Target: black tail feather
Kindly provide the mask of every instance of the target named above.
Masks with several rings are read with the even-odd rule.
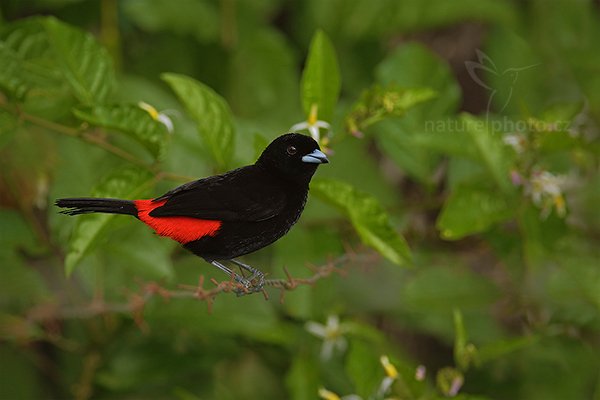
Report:
[[[76,215],[90,213],[100,213],[123,214],[137,216],[138,211],[133,201],[107,198],[67,198],[55,200],[55,205],[62,208],[66,208],[67,209],[60,212],[68,215]]]

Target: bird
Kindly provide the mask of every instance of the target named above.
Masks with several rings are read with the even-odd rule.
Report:
[[[91,213],[123,214],[133,216],[151,228],[158,235],[168,237],[178,242],[185,248],[232,277],[240,285],[236,290],[237,295],[262,290],[265,281],[264,274],[259,270],[236,259],[271,244],[285,235],[301,216],[307,200],[310,182],[319,165],[328,163],[329,159],[312,137],[296,133],[287,133],[276,138],[265,148],[255,163],[221,174],[207,177],[186,183],[156,198],[133,200],[106,198],[62,198],[55,201],[55,206],[66,209],[60,213],[72,216]],[[229,261],[239,267],[241,276],[227,266]],[[243,269],[253,275],[245,278]]]

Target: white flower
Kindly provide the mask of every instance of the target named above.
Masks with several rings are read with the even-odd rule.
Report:
[[[328,317],[327,321],[325,325],[312,321],[308,321],[305,326],[305,329],[310,333],[322,339],[323,343],[321,349],[321,358],[324,360],[330,359],[335,348],[342,352],[347,348],[347,341],[343,335],[349,331],[348,327],[344,324],[340,324],[337,316],[333,315]]]
[[[417,381],[421,381],[425,380],[426,374],[426,367],[423,365],[419,365],[416,370],[415,373],[415,378]]]
[[[290,129],[292,132],[307,129],[314,140],[321,144],[321,140],[320,129],[330,130],[330,124],[324,121],[318,120],[317,116],[318,112],[318,108],[317,104],[313,104],[310,111],[309,116],[307,120],[296,124],[291,127]]]
[[[560,217],[564,217],[566,213],[566,206],[563,194],[561,188],[564,182],[564,177],[554,175],[547,171],[540,171],[532,173],[527,191],[535,205],[542,207],[542,216],[547,218],[553,207],[555,208],[557,213]]]
[[[156,121],[160,122],[166,127],[168,132],[172,133],[174,129],[173,123],[169,116],[164,112],[159,112],[151,105],[142,101],[138,102],[138,107],[144,110]]]
[[[527,143],[527,139],[524,135],[519,133],[509,134],[503,137],[503,142],[507,145],[512,147],[515,151],[515,152],[519,154],[524,152]]]

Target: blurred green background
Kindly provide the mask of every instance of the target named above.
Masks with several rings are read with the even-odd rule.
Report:
[[[600,399],[600,144],[600,3],[589,0],[306,0],[101,0],[2,0],[0,14],[0,399],[293,399],[382,398],[423,399]],[[200,276],[224,280],[212,267],[130,218],[65,217],[52,204],[60,197],[99,195],[151,198],[182,183],[188,177],[202,177],[252,162],[269,141],[309,118],[312,103],[331,129],[321,129],[321,144],[329,150],[331,163],[319,169],[302,220],[281,241],[244,259],[276,278],[313,276],[315,267],[333,264],[342,270],[288,292],[267,288],[269,296],[220,293],[209,303],[189,296],[165,298],[153,288],[190,295]],[[173,121],[173,133],[138,106],[142,100]]]

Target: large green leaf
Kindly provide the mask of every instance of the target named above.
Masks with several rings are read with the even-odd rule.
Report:
[[[48,36],[48,42],[56,57],[60,69],[65,79],[68,83],[74,95],[83,103],[89,105],[101,103],[106,100],[112,90],[115,78],[112,63],[108,53],[95,39],[92,35],[64,23],[52,17],[47,17],[43,23]]]
[[[504,197],[489,188],[465,186],[463,185],[457,187],[450,195],[445,204],[437,220],[436,225],[444,239],[456,240],[468,235],[485,231],[495,224],[509,219],[515,215],[515,207]]]
[[[295,352],[294,357],[291,358],[291,364],[285,378],[285,383],[290,395],[290,400],[314,400],[320,384],[318,370],[315,366],[314,360],[311,356],[311,354],[305,351],[301,351],[299,352]]]
[[[552,260],[556,257],[553,252],[560,240],[567,233],[567,225],[564,219],[552,213],[546,218],[542,218],[540,210],[533,203],[529,203],[520,209],[518,219],[522,240],[524,261],[531,266],[541,264],[543,261]]]
[[[38,17],[15,22],[3,28],[0,35],[0,75],[0,87],[21,100],[30,90],[35,88],[39,97],[41,90],[52,88],[58,90],[61,84],[62,76],[60,72],[52,66],[57,62],[49,45],[48,36],[43,25],[44,19]]]
[[[69,249],[65,261],[65,270],[67,275],[70,275],[78,263],[88,251],[97,241],[103,229],[107,226],[114,216],[109,214],[95,214],[91,215],[80,216],[74,229],[69,245]],[[104,180],[93,190],[92,197],[102,197],[132,199],[139,195],[146,189],[153,179],[152,175],[144,170],[136,169],[119,169]]]
[[[11,49],[4,43],[0,42],[0,62],[3,66],[0,70],[0,88],[6,90],[18,98],[23,98],[29,87],[27,80],[22,75],[24,70],[23,61],[16,52]]]
[[[171,73],[166,73],[161,76],[171,87],[185,106],[188,112],[198,125],[198,129],[219,167],[225,169],[232,157],[234,142],[234,128],[233,119],[229,107],[224,99],[209,87],[187,76]]]
[[[0,37],[0,61],[3,67],[0,73],[0,85],[18,98],[22,98],[33,89],[36,98],[51,98],[54,102],[58,102],[58,93],[67,94],[71,93],[81,102],[89,105],[103,102],[111,92],[114,82],[114,73],[111,60],[106,50],[98,44],[92,35],[64,23],[52,17],[36,17],[11,24],[4,28]]]
[[[512,30],[502,26],[497,26],[489,31],[486,41],[485,53],[480,51],[477,55],[477,61],[469,71],[470,78],[482,86],[490,100],[487,106],[486,113],[495,112],[504,116],[511,115],[517,118],[522,118],[524,109],[529,113],[537,114],[547,106],[555,103],[567,91],[580,91],[569,79],[556,79],[557,72],[543,66],[548,61],[539,57],[539,51]],[[555,57],[560,57],[554,48]]]
[[[371,343],[360,339],[351,340],[345,367],[347,375],[352,378],[357,394],[365,398],[376,392],[381,381],[385,375],[385,372],[379,361],[378,348]]]
[[[490,362],[503,357],[510,353],[529,347],[535,344],[539,341],[539,337],[532,335],[530,335],[495,341],[479,347],[477,353],[479,362],[482,363]]]
[[[333,116],[334,109],[339,93],[341,84],[339,68],[334,48],[331,42],[327,36],[323,31],[318,30],[312,39],[306,64],[302,75],[301,86],[302,105],[307,116],[309,115],[313,105],[317,105],[318,115],[319,119],[323,120],[330,121]]]
[[[330,179],[314,179],[310,187],[317,196],[341,209],[347,214],[355,229],[364,243],[372,247],[395,264],[405,266],[410,265],[412,261],[410,250],[404,238],[395,231],[391,224],[387,214],[377,199],[366,193],[359,191],[350,185],[343,182]]]
[[[460,119],[461,125],[465,130],[470,138],[471,142],[475,145],[479,160],[485,167],[496,184],[504,193],[508,193],[512,187],[509,178],[511,165],[506,146],[502,143],[502,138],[491,131],[486,121],[477,118],[469,114],[462,114]]]
[[[117,130],[126,134],[140,143],[156,158],[160,157],[163,153],[168,137],[168,132],[166,127],[160,122],[152,118],[150,114],[136,105],[128,105],[123,104],[119,105],[99,106],[87,108],[74,109],[74,114],[80,119],[94,125],[106,128]]]

